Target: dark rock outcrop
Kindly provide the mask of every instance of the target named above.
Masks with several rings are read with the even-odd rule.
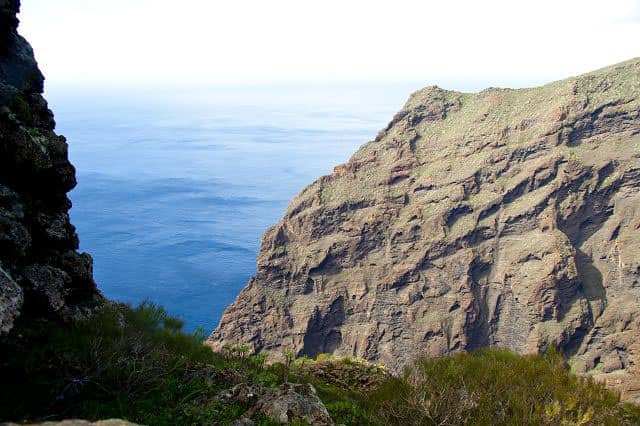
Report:
[[[537,352],[554,345],[568,354],[574,371],[593,375],[620,389],[626,399],[640,401],[640,84],[640,58],[595,72],[532,89],[489,89],[471,95],[430,87],[416,92],[375,140],[364,145],[348,162],[306,188],[293,201],[281,221],[264,234],[256,275],[228,309],[208,342],[215,349],[227,344],[251,344],[255,351],[267,350],[277,353],[291,347],[297,354],[314,356],[322,352],[359,357],[385,365],[396,371],[420,355],[436,356],[483,347],[505,347],[521,353]]]
[[[30,45],[17,33],[19,0],[0,0],[0,336],[8,334],[18,320],[30,321],[37,318],[63,320],[86,315],[101,299],[92,277],[92,259],[88,254],[78,253],[78,237],[68,215],[71,204],[66,194],[76,185],[74,168],[68,160],[66,139],[54,132],[55,124],[53,115],[42,96],[44,77],[39,70]]]

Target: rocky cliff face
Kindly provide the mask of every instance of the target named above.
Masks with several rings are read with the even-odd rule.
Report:
[[[471,95],[430,87],[416,92],[375,140],[364,145],[348,162],[309,186],[294,199],[281,221],[264,235],[256,275],[227,310],[208,343],[216,349],[226,344],[251,344],[256,351],[293,348],[297,354],[314,356],[321,353],[352,355],[385,364],[396,371],[419,355],[435,356],[489,346],[507,347],[523,354],[557,346],[567,353],[576,372],[592,374],[619,388],[627,399],[640,399],[640,58],[615,66],[534,89],[489,89]]]
[[[89,307],[101,301],[92,276],[92,260],[89,255],[78,253],[78,239],[74,227],[70,224],[68,211],[72,205],[66,195],[75,185],[75,170],[68,160],[66,139],[54,133],[55,121],[42,95],[44,79],[38,68],[30,45],[17,33],[19,0],[0,0],[0,336],[8,334],[20,318],[26,321],[42,318],[68,319],[84,314]]]

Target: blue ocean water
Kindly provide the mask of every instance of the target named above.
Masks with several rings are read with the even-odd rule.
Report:
[[[67,137],[70,147],[70,159],[77,168],[78,186],[70,195],[73,203],[72,221],[78,229],[82,250],[93,254],[96,282],[108,298],[135,304],[147,300],[162,304],[172,313],[184,319],[188,331],[202,325],[207,333],[215,328],[223,311],[255,272],[255,261],[262,233],[280,218],[294,195],[319,177],[332,171],[333,166],[345,162],[360,145],[372,139],[400,107],[415,84],[373,87],[291,87],[170,90],[105,90],[49,88],[46,95],[56,115],[57,131]]]

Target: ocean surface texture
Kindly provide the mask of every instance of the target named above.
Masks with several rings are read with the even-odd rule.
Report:
[[[58,132],[65,135],[69,141],[71,162],[77,167],[78,186],[72,193],[72,221],[78,229],[82,250],[93,254],[96,280],[107,297],[134,304],[147,300],[163,304],[171,313],[185,319],[187,331],[202,326],[207,333],[216,326],[223,311],[255,272],[255,261],[262,233],[278,220],[294,195],[317,178],[332,171],[333,166],[345,162],[360,145],[372,139],[399,108],[412,87],[345,87],[195,90],[170,90],[161,94],[155,91],[69,91],[59,87],[48,90],[47,96],[56,116]]]

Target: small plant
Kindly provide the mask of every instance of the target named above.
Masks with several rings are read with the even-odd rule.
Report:
[[[327,362],[331,360],[331,355],[329,354],[323,353],[316,356],[316,362],[320,363]]]
[[[306,355],[303,355],[296,359],[295,364],[299,366],[301,370],[304,369],[305,365],[310,363],[313,362],[313,359]]]
[[[250,358],[250,361],[252,365],[259,373],[263,371],[265,366],[266,361],[269,355],[268,351],[263,351],[255,355]]]
[[[222,348],[222,353],[225,358],[226,362],[231,362],[233,359],[234,355],[233,346],[229,344],[225,344]]]
[[[332,418],[337,424],[353,425],[366,424],[370,423],[366,418],[365,414],[360,406],[352,402],[342,401],[336,401],[338,402],[328,403],[326,407]]]
[[[283,353],[284,362],[283,365],[284,365],[283,372],[283,381],[284,383],[288,383],[289,378],[291,371],[291,367],[295,359],[295,353],[294,351],[290,349],[286,349]]]
[[[240,345],[242,346],[237,346],[234,348],[234,352],[237,358],[241,360],[246,360],[250,352],[250,347],[247,345]]]

